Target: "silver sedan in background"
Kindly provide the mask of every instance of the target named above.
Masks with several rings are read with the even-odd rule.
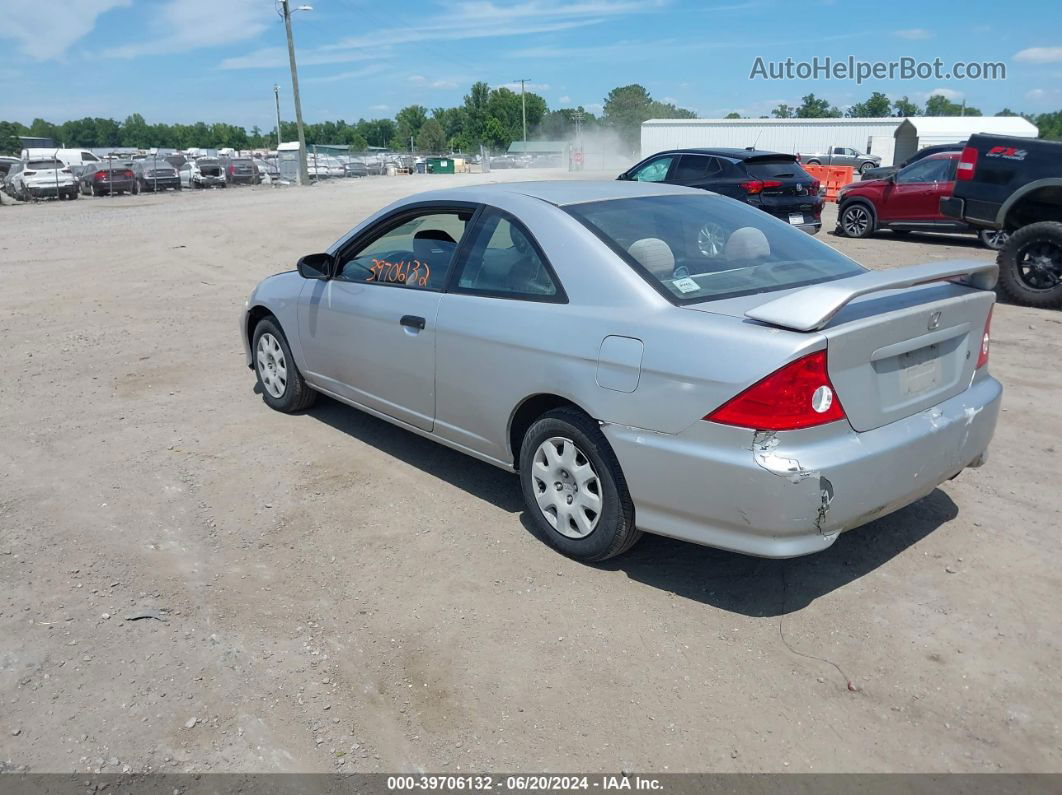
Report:
[[[695,189],[646,183],[565,181],[490,185],[435,191],[400,200],[361,223],[323,253],[304,256],[295,270],[264,279],[251,294],[239,324],[248,360],[267,405],[284,412],[304,411],[321,393],[519,475],[529,516],[549,543],[578,560],[599,561],[624,552],[646,531],[753,555],[787,558],[826,549],[840,534],[928,495],[940,483],[984,461],[1000,406],[1001,386],[988,372],[988,332],[996,265],[978,262],[935,263],[872,273],[799,230],[742,203]]]

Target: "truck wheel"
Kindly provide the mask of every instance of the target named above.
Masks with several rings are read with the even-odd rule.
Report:
[[[817,159],[813,159],[806,161],[806,165],[816,165],[816,166],[821,164],[819,160]]]
[[[1017,303],[1038,308],[1062,308],[1062,222],[1046,221],[1024,226],[1011,234],[997,257],[1000,270],[1000,284],[1005,293]]]
[[[982,229],[977,232],[977,236],[982,245],[994,251],[1000,251],[1006,243],[1009,235],[1006,231],[994,229]]]

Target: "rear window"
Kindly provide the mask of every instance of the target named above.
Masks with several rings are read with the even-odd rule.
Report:
[[[755,208],[723,197],[682,195],[630,198],[574,205],[564,208],[592,231],[670,300],[682,304],[780,290],[825,282],[862,273],[865,269],[825,244]]]
[[[65,167],[64,164],[57,160],[51,159],[53,160],[37,160],[28,162],[26,168],[30,170],[37,170],[60,169]]]
[[[810,177],[795,160],[783,160],[758,160],[744,163],[748,174],[757,179],[769,179],[792,178],[798,177],[810,179]]]

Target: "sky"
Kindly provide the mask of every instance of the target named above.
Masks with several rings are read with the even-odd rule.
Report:
[[[292,14],[304,116],[307,121],[385,117],[414,102],[431,108],[459,104],[473,81],[513,86],[520,77],[554,109],[581,105],[598,114],[610,88],[631,83],[644,84],[655,98],[689,108],[702,117],[720,117],[732,111],[756,117],[812,91],[842,108],[881,90],[894,99],[905,94],[920,102],[936,92],[992,113],[1004,107],[1035,113],[1062,109],[1062,4],[1056,0],[1015,0],[1001,8],[997,2],[860,2],[839,0],[432,0],[307,0],[314,9]],[[120,119],[138,111],[149,122],[221,121],[270,129],[275,123],[273,84],[279,84],[283,119],[295,117],[283,23],[270,0],[8,0],[0,26],[0,119],[27,123],[37,116],[55,122],[92,115]],[[750,80],[754,59],[808,61],[814,57],[887,62],[905,56],[928,61],[1003,61],[1007,80],[823,80]]]

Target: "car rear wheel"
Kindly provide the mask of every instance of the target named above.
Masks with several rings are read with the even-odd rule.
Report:
[[[634,523],[634,508],[621,469],[613,451],[595,421],[576,408],[559,408],[542,415],[528,430],[523,439],[520,451],[520,480],[528,514],[541,536],[552,546],[567,556],[586,562],[602,561],[627,551],[642,536]]]
[[[807,166],[808,165],[813,165],[817,166],[821,164],[819,160],[815,159],[813,159],[806,161]]]
[[[1023,305],[1044,308],[1062,308],[1062,223],[1047,221],[1028,225],[1012,233],[997,257],[1000,268],[1000,283],[1004,291],[1016,302]]]
[[[274,318],[268,317],[260,321],[255,328],[252,344],[255,371],[264,401],[274,409],[288,414],[306,409],[316,401],[317,393],[304,380],[295,363],[284,335]]]
[[[873,163],[867,162],[859,165],[858,171],[861,175],[865,173],[871,169],[875,167]]]
[[[982,229],[978,231],[977,236],[982,245],[994,251],[1000,251],[1005,245],[1010,234],[1000,229]]]
[[[861,203],[855,203],[847,206],[841,212],[839,223],[841,229],[846,236],[854,238],[866,238],[874,231],[874,219],[873,214],[869,207]]]

